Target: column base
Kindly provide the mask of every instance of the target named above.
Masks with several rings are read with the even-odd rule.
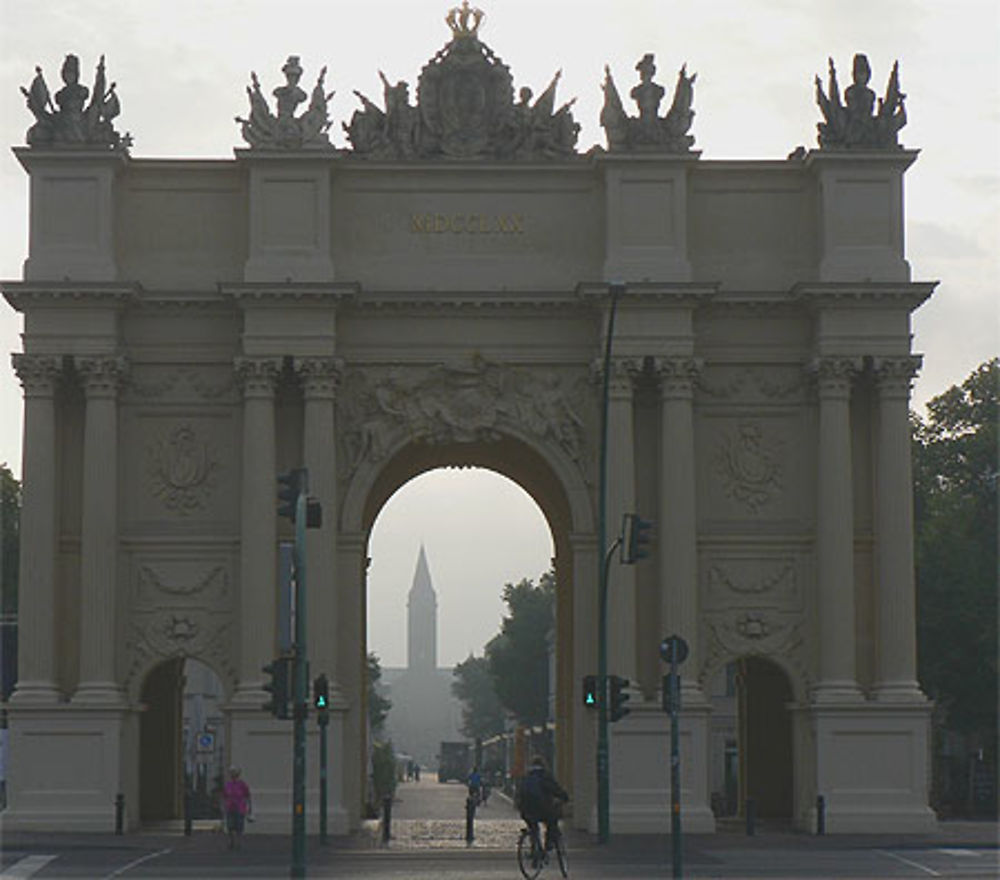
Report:
[[[925,833],[936,828],[936,816],[928,805],[930,703],[924,699],[919,702],[888,704],[872,700],[831,705],[813,705],[808,708],[815,744],[815,788],[799,806],[797,823],[803,830],[815,831],[817,795],[824,797],[826,833]]]
[[[864,695],[855,681],[847,680],[831,680],[821,682],[812,690],[811,697],[813,704],[819,704],[862,703],[865,699]]]
[[[71,704],[83,707],[106,707],[113,708],[124,707],[126,703],[125,695],[118,683],[107,681],[98,681],[96,682],[86,682],[79,685],[71,700]]]
[[[19,681],[9,701],[9,705],[54,705],[63,702],[62,694],[52,682],[42,681]]]
[[[635,705],[627,717],[610,726],[610,825],[613,833],[662,834],[670,832],[670,719],[657,702]],[[710,708],[707,704],[687,706],[682,703],[680,722],[681,795],[681,819],[683,832],[710,833],[716,831],[715,819],[709,806],[708,785],[708,723]],[[692,700],[697,701],[696,693],[692,691]]]
[[[927,698],[916,681],[879,682],[873,690],[873,698],[880,702],[903,703],[927,703]]]
[[[100,708],[84,709],[65,704],[49,707],[20,705],[11,703],[9,707],[9,757],[7,785],[8,805],[3,814],[3,830],[113,832],[115,827],[115,799],[120,794],[124,796],[123,827],[127,830],[137,826],[139,810],[137,765],[138,731],[137,716],[130,709]]]

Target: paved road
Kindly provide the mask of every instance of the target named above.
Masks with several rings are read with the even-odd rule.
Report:
[[[936,877],[963,880],[1000,877],[996,824],[982,824],[958,834],[954,826],[929,837],[819,837],[790,834],[762,834],[752,838],[731,834],[692,836],[685,839],[685,878],[884,878],[888,880]],[[4,834],[0,854],[0,878],[87,878],[93,880],[120,878],[287,878],[290,846],[287,837],[250,835],[239,852],[228,852],[222,836],[205,832],[191,837],[137,834],[128,836],[51,834]],[[309,842],[309,877],[435,880],[495,880],[518,877],[512,849],[465,847],[453,842],[448,849],[424,848],[391,844],[387,850],[368,838],[360,836],[325,847]],[[608,847],[598,847],[587,835],[569,834],[570,877],[582,879],[629,880],[670,877],[669,841],[616,837]],[[555,877],[550,870],[542,878]]]

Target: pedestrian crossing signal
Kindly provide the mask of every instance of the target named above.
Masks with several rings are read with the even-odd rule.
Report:
[[[585,707],[590,708],[596,708],[598,705],[599,697],[597,679],[597,675],[585,675],[583,678],[583,702]]]
[[[318,676],[314,681],[313,685],[314,705],[317,710],[324,710],[328,709],[329,693],[329,684],[326,674]]]

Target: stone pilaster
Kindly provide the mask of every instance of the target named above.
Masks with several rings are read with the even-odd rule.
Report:
[[[302,383],[304,394],[304,463],[309,472],[309,493],[322,503],[323,520],[321,528],[307,530],[308,611],[307,640],[313,675],[326,673],[334,684],[338,679],[336,665],[336,639],[330,635],[338,632],[336,562],[336,548],[338,498],[336,472],[336,432],[335,399],[342,368],[341,360],[327,357],[304,357],[295,359],[295,367]]]
[[[819,650],[819,674],[813,697],[818,702],[862,699],[856,678],[856,636],[854,568],[854,541],[850,407],[851,383],[859,368],[857,359],[827,357],[816,360],[811,366],[817,385],[819,402],[816,537]]]
[[[878,652],[875,694],[879,700],[905,700],[924,699],[916,679],[916,625],[911,457],[909,421],[909,399],[911,382],[922,362],[919,356],[876,358],[875,369],[878,392],[878,444],[876,460],[876,550],[878,585]]]
[[[11,360],[24,390],[23,456],[22,473],[22,505],[20,517],[20,565],[18,666],[19,678],[12,699],[13,703],[54,703],[60,695],[55,682],[56,664],[56,642],[54,629],[56,529],[58,510],[55,476],[55,390],[61,374],[61,358],[56,356],[15,354]]]
[[[73,703],[114,704],[123,702],[124,698],[116,673],[116,647],[120,642],[117,629],[118,507],[118,425],[117,392],[126,370],[125,358],[118,356],[87,356],[76,358],[75,364],[85,391],[86,405],[83,460],[83,489],[82,493],[79,680]]]
[[[635,511],[634,397],[633,386],[639,367],[636,361],[629,359],[613,359],[609,378],[607,503],[606,514],[608,540],[620,530],[623,514]],[[635,680],[637,671],[635,572],[633,566],[623,566],[612,563],[609,571],[607,605],[608,672]]]
[[[659,510],[660,613],[662,636],[677,634],[687,641],[691,653],[681,668],[685,705],[701,696],[697,681],[697,672],[700,667],[697,638],[698,626],[698,605],[695,462],[693,408],[693,386],[702,366],[698,359],[682,358],[657,358],[655,364],[660,385],[661,431]]]
[[[239,682],[234,698],[235,703],[260,704],[267,695],[262,689],[263,677],[262,667],[273,659],[275,644],[276,610],[276,527],[277,479],[275,449],[275,387],[281,366],[280,358],[241,358],[236,359],[234,366],[244,393],[241,511],[240,590],[240,643]]]

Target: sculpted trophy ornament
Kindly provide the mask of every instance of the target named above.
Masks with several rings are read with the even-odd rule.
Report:
[[[575,99],[556,109],[555,94],[561,71],[533,103],[531,88],[522,88],[516,104],[510,70],[478,36],[485,14],[464,0],[461,6],[451,9],[445,19],[453,38],[422,70],[416,92],[416,106],[410,104],[408,83],[401,81],[393,86],[380,71],[384,89],[384,111],[360,92],[354,91],[362,105],[344,128],[356,156],[376,159],[453,158],[540,159],[574,155],[579,128],[570,111]]]
[[[120,104],[114,83],[107,87],[104,56],[100,56],[92,91],[80,83],[80,64],[77,55],[68,54],[62,66],[61,75],[64,85],[52,96],[46,83],[40,66],[35,66],[36,75],[28,88],[21,87],[28,108],[36,118],[35,124],[27,130],[26,139],[31,147],[127,149],[133,142],[128,132],[123,136],[114,129],[112,122],[120,113]]]
[[[686,64],[679,71],[671,106],[665,116],[659,116],[660,104],[665,94],[665,88],[653,80],[656,70],[653,54],[648,53],[635,65],[641,81],[629,92],[639,109],[638,118],[627,116],[609,67],[605,65],[604,100],[600,121],[607,137],[610,152],[641,151],[653,151],[673,153],[686,153],[692,149],[695,138],[687,133],[693,122],[693,87],[697,74],[686,75]]]
[[[828,89],[825,93],[819,76],[815,78],[816,100],[825,120],[817,124],[819,145],[823,149],[887,149],[898,148],[898,132],[908,122],[904,105],[905,95],[899,90],[898,61],[894,62],[884,98],[878,99],[877,106],[875,92],[867,86],[872,75],[867,56],[859,53],[854,56],[852,70],[852,84],[845,89],[842,103],[833,59],[829,59]]]
[[[299,85],[303,71],[299,57],[291,55],[282,68],[287,82],[273,90],[277,113],[272,113],[262,93],[257,74],[251,71],[251,86],[247,87],[250,109],[249,118],[235,117],[241,125],[242,136],[252,149],[331,149],[328,133],[331,122],[328,111],[328,102],[334,93],[326,93],[324,83],[327,68],[323,66],[310,97]],[[308,108],[299,117],[295,116],[296,109],[309,98]]]

